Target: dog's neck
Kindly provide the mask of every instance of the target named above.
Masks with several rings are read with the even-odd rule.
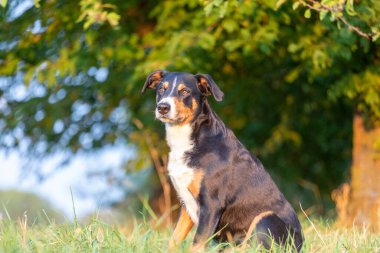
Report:
[[[166,138],[168,145],[170,148],[171,152],[175,152],[179,154],[183,153],[191,149],[193,146],[191,139],[192,132],[193,132],[191,124],[180,125],[176,125],[168,123],[165,124],[166,134]]]
[[[193,127],[194,131],[192,137],[196,140],[202,136],[205,137],[210,137],[218,135],[226,136],[228,131],[227,127],[225,125],[221,119],[219,117],[212,109],[207,100],[205,100],[202,104],[201,111],[197,118],[192,122]]]

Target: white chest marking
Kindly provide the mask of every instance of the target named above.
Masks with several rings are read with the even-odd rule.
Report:
[[[185,159],[185,152],[191,150],[193,146],[190,138],[191,134],[191,125],[177,126],[172,126],[166,123],[166,134],[167,142],[170,148],[168,168],[169,174],[170,177],[179,197],[185,206],[188,213],[195,224],[198,224],[199,214],[199,208],[197,202],[191,193],[188,188],[189,184],[193,181],[194,173],[193,168],[187,167]]]

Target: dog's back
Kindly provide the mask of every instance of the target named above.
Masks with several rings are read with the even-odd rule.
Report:
[[[193,138],[196,144],[192,152],[188,152],[189,166],[196,168],[203,168],[204,174],[202,188],[199,198],[209,197],[218,199],[212,202],[223,207],[219,222],[216,231],[220,231],[216,238],[223,241],[228,241],[232,238],[234,242],[239,243],[244,239],[251,225],[255,226],[258,238],[264,245],[268,245],[269,234],[279,243],[284,242],[288,237],[293,236],[295,246],[300,249],[302,245],[301,227],[295,212],[289,203],[277,187],[270,176],[265,170],[261,162],[244,147],[235,136],[214,113],[209,106],[205,104],[210,112],[206,122],[198,122],[199,129],[195,129]]]

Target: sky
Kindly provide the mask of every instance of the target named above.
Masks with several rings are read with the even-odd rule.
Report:
[[[132,155],[131,149],[125,146],[121,146],[108,147],[102,150],[89,155],[78,155],[73,157],[69,163],[40,183],[32,173],[26,177],[22,170],[23,159],[19,153],[15,151],[7,153],[0,149],[0,190],[9,189],[16,189],[22,191],[32,192],[47,200],[57,209],[61,211],[69,220],[73,220],[74,215],[71,194],[72,190],[76,214],[80,218],[103,208],[102,203],[112,200],[116,200],[121,199],[124,195],[124,189],[108,185],[106,177],[90,178],[86,175],[100,173],[109,170],[113,171],[113,174],[121,177],[125,174],[121,169],[123,165]],[[46,172],[52,171],[57,168],[60,163],[62,156],[58,155],[41,162],[41,169]]]

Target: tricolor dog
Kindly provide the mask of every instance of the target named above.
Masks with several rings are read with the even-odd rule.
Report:
[[[168,168],[169,175],[181,202],[181,212],[171,241],[170,246],[178,245],[186,236],[192,227],[196,225],[196,231],[191,250],[196,251],[203,248],[210,237],[214,235],[217,240],[234,242],[238,244],[244,240],[250,227],[254,226],[257,240],[269,249],[272,239],[280,245],[291,238],[297,251],[301,249],[303,240],[300,223],[294,210],[277,187],[258,159],[249,152],[211,108],[206,98],[211,95],[219,102],[223,99],[224,94],[209,75],[172,72],[157,70],[149,75],[143,87],[142,92],[149,88],[156,89],[156,107],[155,114],[156,118],[165,123],[167,144],[170,148]]]

